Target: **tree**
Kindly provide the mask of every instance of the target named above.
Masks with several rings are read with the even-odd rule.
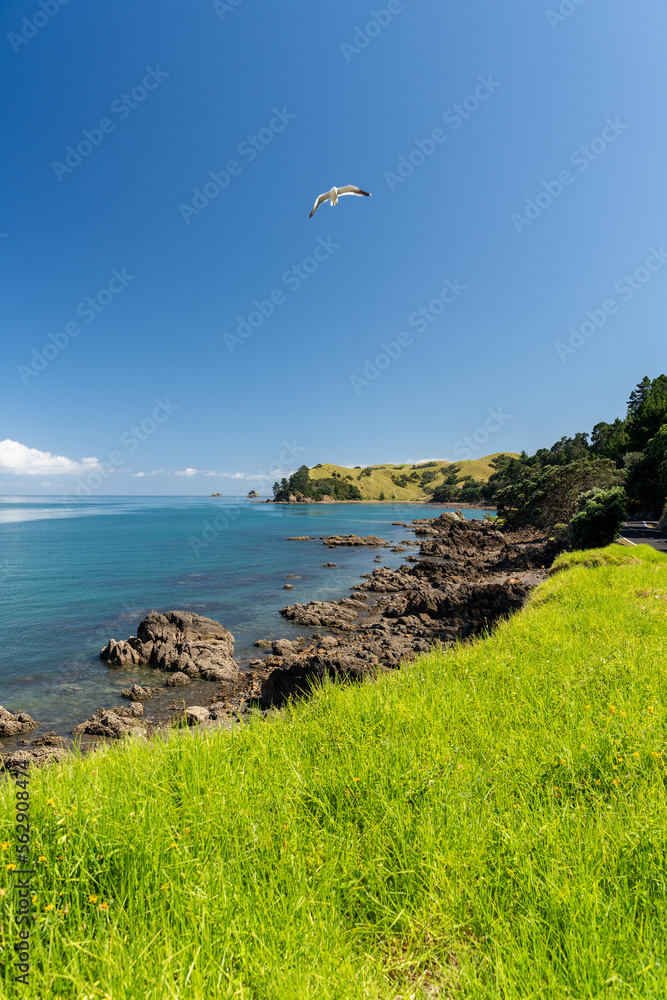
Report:
[[[325,479],[310,479],[308,467],[304,465],[297,470],[288,480],[283,479],[281,484],[274,484],[274,500],[281,502],[289,501],[291,496],[295,496],[299,501],[309,500],[320,500],[327,495],[338,500],[359,500],[364,498],[356,485],[338,475]]]
[[[646,376],[631,394],[628,404],[628,409],[626,419],[626,428],[628,439],[627,451],[644,451],[648,442],[652,439],[663,424],[667,422],[667,376],[661,375],[652,381]]]
[[[461,502],[468,503],[479,503],[483,498],[483,491],[482,484],[476,481],[473,477],[468,477],[464,482],[460,490],[458,497]]]
[[[508,520],[550,527],[558,523],[569,523],[577,509],[578,497],[581,492],[597,487],[608,487],[621,485],[626,473],[617,469],[609,459],[581,459],[562,466],[558,465],[548,466],[517,482],[506,486],[498,492],[496,500],[499,513]]]
[[[578,549],[594,548],[611,544],[617,537],[626,515],[626,498],[624,490],[620,487],[613,487],[609,489],[594,489],[581,493],[578,498],[578,511],[571,520],[570,532],[573,548]]]
[[[644,452],[631,452],[624,457],[627,470],[627,491],[630,509],[634,512],[638,511],[649,517],[659,517],[664,506],[667,495],[667,423],[665,423],[648,443]]]
[[[460,491],[459,487],[455,485],[447,483],[443,483],[434,488],[429,502],[438,503],[438,504],[447,503],[459,497]]]
[[[302,465],[290,478],[290,485],[294,493],[300,493],[305,496],[309,495],[310,479],[308,466]]]
[[[386,499],[384,491],[381,491],[380,498],[379,496],[380,501],[385,501]]]
[[[628,449],[628,438],[624,421],[617,417],[612,424],[601,422],[595,425],[591,434],[591,451],[596,457],[609,458],[616,462],[617,466],[621,467],[623,463],[623,457]]]

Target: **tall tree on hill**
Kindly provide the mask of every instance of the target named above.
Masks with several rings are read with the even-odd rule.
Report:
[[[628,402],[628,409],[626,419],[626,429],[628,437],[628,451],[644,451],[648,443],[654,436],[662,425],[667,422],[667,375],[661,375],[652,381],[646,376],[632,393]]]
[[[614,461],[618,467],[622,467],[625,454],[629,449],[625,420],[616,418],[612,424],[601,422],[595,425],[591,434],[591,450],[596,457],[603,458],[608,458]]]

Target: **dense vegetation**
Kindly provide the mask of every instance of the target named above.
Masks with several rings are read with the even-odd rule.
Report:
[[[297,499],[310,499],[319,501],[326,497],[336,500],[359,500],[363,499],[361,492],[352,480],[351,476],[345,477],[335,471],[330,478],[311,479],[309,467],[302,465],[289,479],[283,478],[280,483],[276,482],[273,487],[274,497],[275,502],[282,502],[289,501],[293,496]]]
[[[500,455],[494,461],[495,470],[486,484],[475,484],[472,490],[478,498],[496,506],[500,514],[507,519],[552,527],[558,523],[569,523],[578,508],[580,494],[593,488],[613,489],[625,486],[628,510],[649,517],[659,518],[667,497],[667,376],[661,375],[652,381],[646,376],[629,397],[626,418],[596,424],[591,434],[578,433],[573,437],[564,437],[549,449],[540,449],[532,457],[523,452],[518,459]]]
[[[60,1000],[187,1000],[232,997],[243,1000],[379,1000],[446,997],[479,1000],[663,998],[666,993],[667,923],[667,667],[663,650],[667,612],[667,559],[652,549],[615,547],[564,556],[524,611],[502,624],[489,638],[426,656],[412,665],[352,689],[328,687],[276,717],[224,732],[177,733],[168,741],[130,743],[33,773],[30,786],[35,873],[32,877],[31,984],[20,988],[13,982],[18,898],[5,864],[0,873],[0,998]],[[0,838],[8,864],[14,862],[15,790],[10,781],[0,789]]]

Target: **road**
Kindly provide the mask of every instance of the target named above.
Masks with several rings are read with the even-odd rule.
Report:
[[[621,531],[621,537],[633,544],[647,544],[667,554],[667,533],[661,532],[657,530],[657,522],[649,522],[642,520],[630,519],[625,522]]]

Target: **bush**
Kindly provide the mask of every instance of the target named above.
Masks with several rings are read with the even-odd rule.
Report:
[[[573,548],[578,549],[594,548],[608,545],[616,539],[626,515],[626,496],[624,490],[618,486],[608,489],[594,489],[581,493],[578,498],[578,510],[570,524],[570,533]]]

